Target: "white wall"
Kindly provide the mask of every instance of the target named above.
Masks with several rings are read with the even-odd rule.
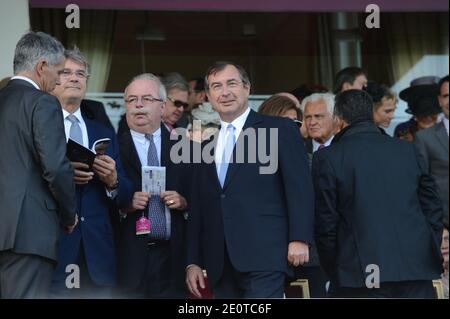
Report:
[[[13,60],[15,47],[21,36],[29,30],[30,26],[28,0],[0,0],[0,58],[0,80],[6,77],[13,75]]]

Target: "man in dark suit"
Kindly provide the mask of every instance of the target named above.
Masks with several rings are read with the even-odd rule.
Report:
[[[433,126],[417,132],[415,141],[419,149],[425,160],[425,166],[428,172],[432,175],[436,182],[438,187],[440,197],[443,203],[444,213],[444,223],[448,224],[449,218],[449,118],[449,76],[447,75],[439,81],[439,92],[438,99],[444,114],[443,121]]]
[[[61,101],[66,136],[87,148],[92,149],[92,145],[99,139],[110,138],[111,142],[104,154],[97,154],[92,167],[84,163],[72,162],[75,172],[74,181],[76,185],[77,197],[77,205],[80,216],[80,223],[70,235],[62,234],[59,250],[59,261],[53,280],[52,292],[57,297],[110,297],[112,292],[111,287],[116,284],[116,273],[117,263],[114,239],[110,217],[110,210],[115,206],[119,208],[127,205],[132,195],[131,183],[126,178],[120,163],[118,143],[114,131],[82,115],[80,109],[81,101],[85,95],[89,73],[87,61],[78,49],[65,51],[66,60],[61,76],[61,82],[52,93]],[[80,270],[80,289],[73,289],[66,284],[68,274],[66,267],[72,264],[78,265]]]
[[[124,298],[186,298],[187,292],[184,284],[185,266],[185,227],[187,215],[187,185],[191,179],[184,168],[184,164],[174,164],[170,155],[172,146],[176,141],[170,139],[170,133],[161,122],[163,108],[167,97],[165,89],[157,77],[151,74],[143,74],[134,78],[125,90],[126,120],[130,128],[119,137],[121,159],[126,173],[132,181],[135,194],[127,209],[121,211],[126,214],[121,222],[121,233],[119,241],[119,264],[120,284]],[[167,189],[160,194],[151,195],[143,190],[142,179],[142,166],[158,166],[165,167],[166,172],[165,183]],[[136,228],[141,221],[148,222],[148,229]]]
[[[48,94],[59,82],[59,73],[64,66],[64,49],[60,42],[45,33],[30,32],[23,36],[17,43],[14,60],[14,76],[5,88],[0,91],[0,148],[2,152],[0,159],[0,169],[2,176],[0,180],[0,298],[46,298],[57,258],[57,246],[61,224],[70,233],[76,223],[76,208],[75,187],[73,181],[73,171],[66,157],[66,152],[63,123],[59,103],[54,97]]]
[[[341,130],[334,138],[332,145],[315,153],[313,159],[313,179],[316,197],[315,235],[321,264],[331,280],[331,295],[337,297],[432,298],[434,294],[432,279],[440,278],[442,263],[440,251],[440,238],[442,234],[442,208],[433,179],[428,174],[421,157],[413,144],[383,135],[373,122],[373,102],[366,92],[359,90],[349,90],[336,96],[334,112]]]
[[[312,240],[313,200],[312,184],[305,149],[297,126],[289,119],[265,116],[248,109],[250,82],[244,68],[229,62],[217,62],[206,72],[205,85],[209,101],[221,117],[221,129],[213,141],[205,144],[204,153],[208,153],[207,148],[212,146],[214,154],[211,158],[204,157],[200,166],[195,172],[188,227],[188,258],[186,282],[190,291],[200,297],[199,286],[204,287],[202,268],[206,268],[209,284],[216,298],[283,298],[285,275],[291,273],[289,265],[297,266],[308,261],[308,247]],[[265,160],[255,152],[268,152],[270,156],[269,162]]]

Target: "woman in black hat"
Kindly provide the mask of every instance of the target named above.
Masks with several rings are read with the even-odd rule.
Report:
[[[413,141],[417,132],[419,130],[433,126],[438,121],[438,116],[442,111],[437,98],[439,77],[427,76],[418,78],[412,81],[410,87],[400,92],[399,96],[403,100],[408,103],[408,108],[404,111],[414,116],[409,121],[398,125],[395,130],[395,136],[409,141]]]

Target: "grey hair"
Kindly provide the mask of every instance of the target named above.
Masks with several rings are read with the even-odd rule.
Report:
[[[89,77],[90,73],[90,67],[88,63],[86,58],[79,49],[78,47],[74,46],[73,49],[69,49],[65,50],[64,54],[66,59],[69,59],[74,61],[79,64],[84,65],[86,72]]]
[[[327,107],[327,109],[330,115],[334,115],[335,96],[331,93],[315,93],[311,95],[304,98],[301,103],[300,108],[304,115],[306,104],[312,102],[316,102],[320,100],[324,101]]]
[[[64,60],[64,47],[58,40],[48,34],[41,32],[35,32],[31,31],[21,37],[16,46],[13,65],[15,75],[25,71],[31,71],[40,60],[45,60],[48,64],[52,66],[57,64]]]
[[[163,100],[165,102],[167,99],[167,95],[166,90],[164,86],[158,77],[151,73],[143,73],[132,78],[132,80],[130,81],[125,89],[125,95],[128,88],[134,81],[141,80],[145,80],[152,81],[156,83],[159,89],[159,98]]]
[[[176,89],[187,92],[190,92],[190,87],[187,81],[180,74],[176,72],[172,72],[162,77],[161,81],[163,85],[164,85],[167,92],[173,90],[171,89]]]

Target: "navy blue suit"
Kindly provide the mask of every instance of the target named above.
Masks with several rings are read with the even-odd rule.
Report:
[[[68,264],[77,264],[79,259],[80,247],[82,247],[88,268],[90,277],[95,284],[101,286],[113,286],[116,282],[116,256],[113,233],[110,216],[112,205],[123,207],[127,205],[132,197],[132,187],[125,175],[121,165],[117,140],[114,131],[102,125],[83,116],[87,129],[90,149],[95,141],[102,138],[110,138],[112,142],[105,153],[116,161],[119,184],[116,197],[112,199],[107,196],[105,184],[101,182],[97,175],[86,185],[77,185],[76,189],[77,197],[77,210],[79,217],[79,223],[71,235],[62,233],[60,242],[58,264],[54,277],[54,282],[64,283],[66,276],[65,269]]]
[[[259,168],[264,166],[257,157],[255,164],[248,160],[249,143],[245,143],[245,163],[229,163],[223,189],[219,183],[215,163],[202,163],[195,172],[191,208],[188,221],[188,264],[195,264],[207,270],[209,284],[213,291],[223,274],[228,258],[233,268],[240,272],[276,272],[291,273],[287,258],[289,242],[294,241],[312,242],[313,232],[313,204],[314,200],[312,183],[305,148],[298,129],[291,120],[261,115],[251,110],[236,145],[242,142],[243,134],[247,128],[256,132],[256,145],[260,147],[263,137],[257,129],[265,129],[267,137],[266,150],[269,149],[269,128],[278,128],[278,168],[274,174],[261,174]]]

